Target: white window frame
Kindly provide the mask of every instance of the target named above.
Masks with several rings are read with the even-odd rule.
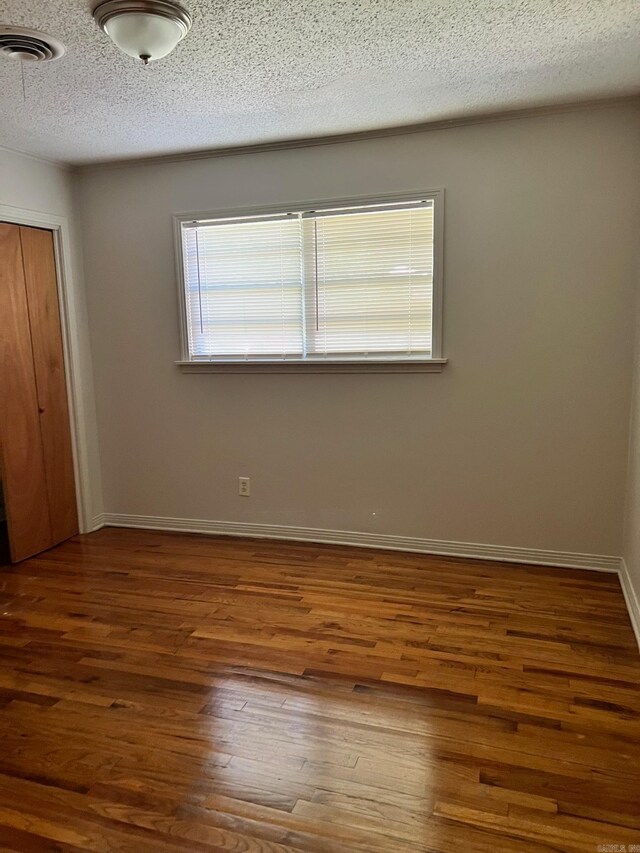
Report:
[[[180,358],[175,362],[183,372],[192,373],[430,373],[441,372],[448,359],[443,357],[442,340],[443,299],[444,215],[444,189],[435,189],[371,196],[309,200],[264,206],[256,206],[181,213],[173,216],[180,328]],[[191,222],[288,213],[292,211],[309,210],[319,211],[339,208],[383,204],[403,204],[418,199],[433,201],[434,223],[432,321],[432,355],[426,358],[372,357],[367,358],[271,359],[250,360],[241,358],[225,360],[190,359],[189,351],[182,237],[182,224]]]

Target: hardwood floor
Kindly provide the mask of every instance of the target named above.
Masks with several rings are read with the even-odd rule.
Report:
[[[596,851],[599,845],[640,845],[640,659],[616,575],[326,546],[104,529],[0,572],[0,851],[183,851],[389,853],[541,853],[545,851]]]

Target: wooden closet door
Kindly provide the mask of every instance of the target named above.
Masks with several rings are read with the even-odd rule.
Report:
[[[20,232],[35,375],[51,531],[51,544],[56,544],[78,533],[78,524],[73,460],[58,295],[53,235],[50,231],[20,226]]]
[[[0,223],[0,445],[2,453],[2,475],[12,561],[19,561],[51,546],[52,538],[48,504],[48,495],[38,405],[19,226]]]

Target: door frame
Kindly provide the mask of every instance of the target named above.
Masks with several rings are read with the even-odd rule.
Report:
[[[66,217],[39,211],[0,204],[0,221],[12,224],[40,228],[53,232],[59,310],[61,326],[71,437],[78,518],[80,534],[90,532],[96,528],[91,510],[90,493],[91,480],[87,434],[83,426],[86,421],[81,353],[82,349],[80,337],[78,284],[73,267],[69,222]]]

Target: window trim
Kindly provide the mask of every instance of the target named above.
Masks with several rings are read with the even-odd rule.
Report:
[[[184,373],[371,373],[410,373],[441,372],[448,359],[443,358],[442,341],[444,234],[444,188],[428,190],[416,190],[407,192],[298,201],[276,204],[179,213],[173,215],[173,221],[180,338],[180,358],[174,362]],[[245,359],[216,360],[194,359],[189,358],[186,297],[183,260],[182,225],[187,222],[285,214],[292,211],[309,210],[321,211],[342,207],[410,202],[421,197],[433,201],[434,240],[432,314],[432,349],[430,358],[410,357],[389,357],[361,359],[338,359],[315,357],[311,359],[295,359],[291,358],[251,360]]]

